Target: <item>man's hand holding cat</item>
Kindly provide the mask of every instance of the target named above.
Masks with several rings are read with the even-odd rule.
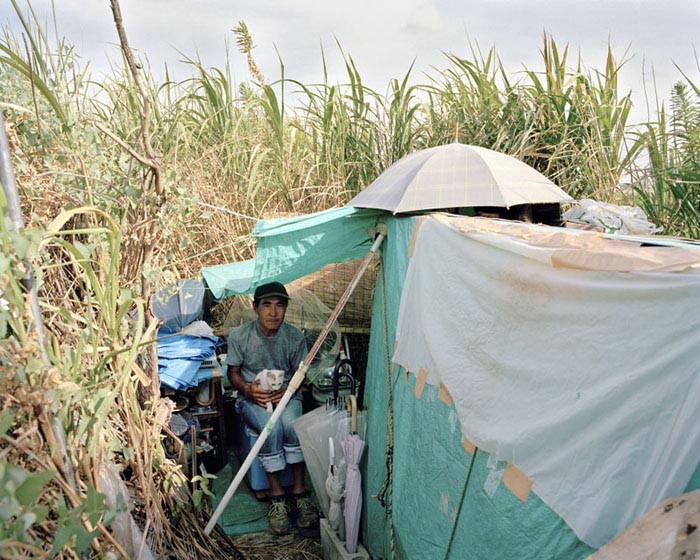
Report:
[[[269,399],[272,404],[276,406],[281,400],[285,392],[286,392],[287,386],[282,386],[279,390],[271,392],[270,395],[270,399]]]
[[[261,407],[265,408],[268,402],[275,402],[270,400],[274,393],[270,391],[260,388],[260,380],[256,380],[246,386],[246,397],[252,400]]]

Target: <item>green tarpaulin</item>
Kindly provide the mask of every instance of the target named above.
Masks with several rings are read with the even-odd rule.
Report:
[[[314,214],[291,218],[259,221],[251,234],[257,239],[256,259],[204,268],[202,272],[209,287],[216,298],[252,292],[257,285],[271,281],[278,281],[285,284],[320,269],[327,264],[348,261],[364,256],[368,251],[372,241],[369,231],[376,223],[377,217],[381,215],[381,211],[350,208],[338,208]]]

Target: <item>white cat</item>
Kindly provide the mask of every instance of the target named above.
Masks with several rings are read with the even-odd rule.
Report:
[[[283,370],[274,370],[264,369],[256,375],[255,380],[260,382],[259,387],[262,389],[270,391],[277,391],[282,387],[285,371]],[[269,413],[273,413],[273,404],[269,401],[266,406],[266,408]]]

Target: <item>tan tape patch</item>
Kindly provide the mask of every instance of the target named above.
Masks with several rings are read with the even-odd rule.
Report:
[[[462,442],[464,450],[470,455],[474,455],[476,448],[475,444],[474,444],[466,438],[463,438],[463,442]]]
[[[508,463],[502,479],[503,484],[518,498],[523,502],[526,502],[533,484],[532,480],[512,463]]]
[[[422,224],[429,216],[421,216],[416,222],[413,229],[411,238],[408,250],[408,255],[410,259],[413,255],[415,246],[417,240],[418,232]]]
[[[417,399],[420,399],[426,383],[427,379],[428,371],[424,368],[420,368],[416,378],[416,382],[414,390],[414,393]]]
[[[444,384],[440,383],[438,394],[438,398],[448,406],[451,406],[453,402],[453,399],[450,393]]]

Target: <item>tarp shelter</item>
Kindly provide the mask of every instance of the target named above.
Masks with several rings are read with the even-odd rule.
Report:
[[[375,294],[365,392],[368,420],[362,541],[374,557],[423,558],[575,559],[584,557],[667,496],[700,487],[700,398],[700,316],[696,312],[700,298],[700,254],[695,246],[665,239],[666,247],[647,247],[636,239],[614,240],[592,233],[482,219],[447,217],[398,217],[369,210],[342,208],[300,218],[259,222],[254,231],[259,247],[254,261],[204,269],[203,273],[215,297],[252,291],[257,284],[271,280],[289,282],[329,263],[354,259],[369,247],[368,230],[380,219],[388,227]],[[387,456],[392,466],[392,478],[387,487]]]

